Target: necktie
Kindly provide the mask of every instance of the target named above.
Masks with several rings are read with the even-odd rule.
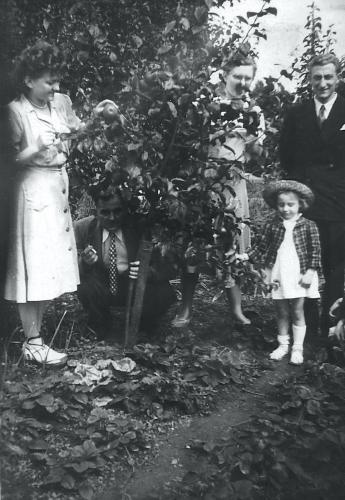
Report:
[[[318,120],[320,128],[322,128],[323,124],[324,123],[326,119],[325,112],[325,106],[322,104],[319,110]]]
[[[110,287],[110,291],[112,295],[116,295],[118,288],[118,279],[117,258],[116,245],[115,238],[116,240],[115,232],[109,232],[110,238],[109,261],[109,273]]]

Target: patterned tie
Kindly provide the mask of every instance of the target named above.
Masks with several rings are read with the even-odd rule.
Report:
[[[324,105],[322,104],[319,111],[318,120],[319,125],[322,130],[322,128],[324,123],[326,119],[325,112],[326,110]]]
[[[118,279],[117,258],[116,245],[115,241],[116,239],[115,232],[110,232],[110,238],[109,261],[109,273],[110,287],[110,291],[112,295],[116,295],[118,290]]]

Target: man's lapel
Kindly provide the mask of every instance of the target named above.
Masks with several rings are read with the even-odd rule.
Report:
[[[318,122],[316,113],[314,100],[310,100],[305,103],[304,118],[305,122],[303,127],[305,131],[307,131],[308,137],[313,137],[315,133],[317,136],[321,136],[321,130],[319,125]]]
[[[338,96],[331,109],[330,113],[328,117],[325,121],[322,128],[322,137],[326,140],[330,139],[331,137],[335,137],[336,134],[344,124],[344,109],[341,103],[341,98]]]

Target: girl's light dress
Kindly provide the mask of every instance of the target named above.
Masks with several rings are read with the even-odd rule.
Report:
[[[66,292],[74,292],[79,284],[79,275],[76,246],[68,200],[68,178],[65,166],[68,153],[68,143],[61,143],[59,151],[45,150],[25,164],[19,166],[15,181],[11,211],[11,223],[9,239],[9,254],[4,297],[8,300],[23,303],[30,301],[40,301],[53,299]],[[73,113],[70,100],[67,95],[55,94],[54,100],[51,104],[50,116],[44,115],[23,96],[9,105],[12,140],[17,157],[28,146],[36,146],[39,135],[48,130],[53,130],[56,134],[70,132],[72,120],[76,129],[79,125],[79,120]]]
[[[303,297],[312,298],[320,298],[319,292],[318,277],[317,271],[315,270],[310,288],[303,288],[299,283],[301,276],[299,260],[293,238],[293,230],[299,216],[289,220],[284,220],[285,233],[283,241],[277,253],[277,257],[272,269],[265,268],[266,277],[265,282],[272,286],[271,298],[275,300],[290,299]]]

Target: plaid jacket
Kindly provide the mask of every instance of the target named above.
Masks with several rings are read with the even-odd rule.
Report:
[[[319,270],[321,267],[320,243],[318,230],[315,222],[305,219],[302,215],[297,221],[293,231],[293,238],[300,264],[300,270],[303,275],[309,269]],[[278,250],[284,238],[285,230],[283,223],[283,219],[279,216],[275,214],[264,226],[258,241],[248,252],[249,259],[254,262],[262,265],[263,267],[272,268],[276,260]]]

